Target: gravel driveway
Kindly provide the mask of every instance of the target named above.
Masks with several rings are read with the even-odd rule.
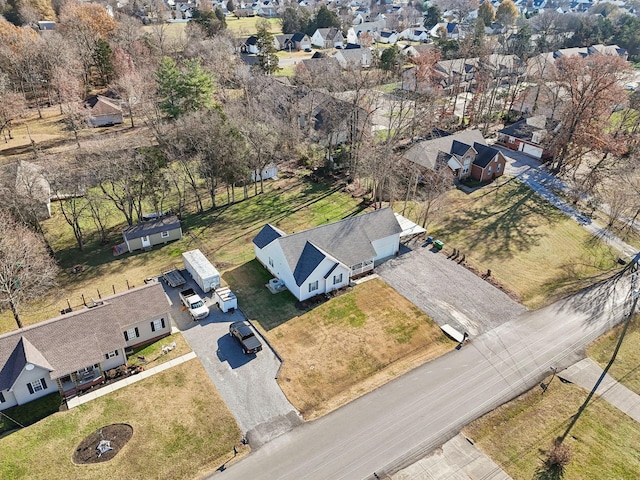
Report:
[[[472,336],[476,336],[512,319],[527,309],[498,289],[455,262],[446,258],[442,253],[434,253],[431,249],[420,244],[412,244],[413,251],[386,262],[377,269],[377,273],[390,285],[431,317],[439,326],[447,323],[461,331],[466,331]]]
[[[257,354],[245,355],[236,340],[229,335],[229,326],[233,321],[246,320],[241,311],[222,313],[212,301],[210,294],[204,298],[212,313],[203,321],[194,322],[186,311],[182,311],[178,290],[190,287],[203,294],[191,281],[183,287],[174,289],[163,285],[172,302],[172,316],[175,324],[198,357],[228,407],[233,414],[252,447],[256,448],[303,422],[300,415],[289,402],[278,385],[275,378],[281,362],[262,337],[263,350]]]

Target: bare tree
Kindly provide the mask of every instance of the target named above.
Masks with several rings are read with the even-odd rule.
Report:
[[[86,192],[87,181],[83,172],[78,169],[70,169],[58,170],[51,181],[52,189],[55,193],[63,217],[72,230],[79,250],[84,250],[85,242],[85,233],[83,229],[83,222],[88,206],[84,196]]]
[[[11,309],[18,328],[24,328],[19,313],[22,303],[32,299],[41,297],[43,293],[55,285],[57,267],[53,259],[49,256],[43,238],[25,226],[16,222],[12,216],[6,212],[0,212],[0,307]]]

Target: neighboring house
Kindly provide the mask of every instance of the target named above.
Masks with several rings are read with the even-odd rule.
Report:
[[[257,44],[257,36],[253,35],[249,37],[240,45],[240,49],[242,53],[258,54],[259,52]]]
[[[370,67],[373,61],[373,56],[371,48],[352,48],[348,49],[338,50],[334,56],[334,57],[343,69],[351,67]]]
[[[501,176],[504,172],[506,161],[505,157],[497,149],[486,146],[485,141],[479,130],[472,129],[415,143],[402,154],[404,159],[423,168],[433,171],[438,171],[445,166],[450,169],[454,177],[461,180],[469,177],[482,182]]]
[[[402,230],[391,208],[386,208],[289,235],[269,224],[265,225],[253,241],[256,258],[270,273],[281,281],[298,300],[303,300],[347,286],[352,277],[372,270],[374,266],[386,259],[397,255],[399,248],[399,240]]]
[[[498,143],[510,149],[524,153],[537,159],[542,159],[547,153],[542,143],[548,132],[546,131],[547,120],[545,115],[539,115],[521,120],[498,131],[497,143]]]
[[[100,300],[85,308],[5,334],[0,335],[0,410],[23,404],[57,391],[66,399],[105,380],[105,372],[126,363],[126,350],[155,341],[171,333],[170,304],[160,282],[154,282]]]
[[[256,12],[257,15],[262,17],[269,18],[274,18],[278,15],[276,7],[272,6],[260,6]]]
[[[378,41],[379,43],[390,44],[395,44],[398,40],[398,33],[395,31],[382,31],[380,32],[379,33]]]
[[[99,95],[95,95],[88,98],[85,102],[85,108],[89,109],[89,113],[87,123],[92,127],[100,127],[111,126],[123,123],[123,117],[122,108],[112,100]]]
[[[616,45],[609,45],[597,44],[587,47],[579,47],[567,48],[540,54],[531,58],[527,62],[527,75],[534,78],[548,78],[553,71],[554,64],[558,58],[567,57],[580,56],[584,58],[593,55],[604,55],[619,56],[626,61],[628,58],[628,51]]]
[[[446,32],[446,38],[452,40],[456,40],[460,38],[460,31],[458,23],[447,22],[437,23],[434,27],[432,27],[429,33],[431,37],[440,37],[442,31]]]
[[[406,40],[420,42],[426,42],[430,41],[431,36],[428,30],[425,29],[413,28],[414,27],[403,30],[399,35],[399,37]]]
[[[276,35],[272,38],[274,38],[274,45],[277,50],[296,50],[295,45],[292,38],[294,34],[283,34],[281,35]]]
[[[263,168],[261,174],[257,169],[251,172],[251,181],[255,182],[260,180],[264,180],[273,178],[277,178],[278,170],[277,164],[270,163]]]
[[[123,231],[123,236],[126,244],[130,252],[140,249],[148,249],[156,245],[162,244],[182,238],[182,232],[180,222],[176,215],[169,215],[150,221],[142,222],[138,224],[126,227]]]
[[[360,34],[367,33],[374,39],[379,35],[377,34],[386,28],[386,20],[382,19],[378,19],[380,20],[360,23],[362,24],[355,25],[348,29],[347,34],[347,43],[359,43]]]
[[[327,48],[342,47],[345,40],[341,32],[336,28],[320,28],[315,31],[311,38],[311,44],[317,47],[322,48]]]
[[[40,31],[48,31],[55,30],[56,26],[56,22],[54,21],[38,21],[38,27]]]
[[[293,43],[296,50],[301,50],[310,49],[312,45],[311,42],[311,38],[306,34],[299,32],[293,34],[291,39]]]
[[[0,200],[6,207],[12,200],[24,206],[39,220],[43,220],[51,217],[50,201],[51,195],[51,190],[50,185],[46,178],[41,174],[41,167],[27,161],[19,160],[16,162],[8,163],[0,166]]]

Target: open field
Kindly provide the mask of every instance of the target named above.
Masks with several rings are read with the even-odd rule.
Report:
[[[617,252],[608,247],[517,180],[501,179],[468,195],[457,189],[449,191],[441,208],[433,215],[428,234],[443,241],[448,252],[456,248],[466,255],[466,262],[482,273],[490,269],[492,277],[517,295],[528,308],[538,308],[589,285],[606,275],[616,266]]]
[[[543,396],[539,387],[534,389],[488,414],[464,428],[463,433],[474,441],[476,446],[486,453],[511,476],[516,480],[530,480],[536,478],[562,478],[566,480],[589,480],[607,478],[621,480],[625,479],[632,480],[637,479],[640,466],[638,451],[640,432],[635,421],[607,403],[595,398],[573,428],[570,435],[565,441],[573,453],[573,457],[563,477],[535,477],[536,471],[541,465],[541,461],[554,440],[563,434],[571,419],[589,393],[573,384],[564,384],[555,379]]]
[[[245,36],[249,36],[257,32],[256,21],[264,19],[260,17],[253,17],[237,18],[233,15],[226,17],[227,29],[236,35],[241,37]],[[174,23],[168,23],[160,25],[149,25],[141,27],[145,32],[153,34],[154,30],[163,29],[163,35],[170,39],[175,41],[182,40],[186,40],[186,35],[185,30],[188,22],[176,22]],[[277,34],[281,34],[281,26],[278,18],[267,19],[271,25],[270,33]]]
[[[23,479],[84,479],[124,478],[137,479],[160,478],[190,479],[211,471],[234,456],[232,447],[240,442],[241,432],[234,419],[210,381],[199,360],[192,360],[71,410],[56,413],[31,426],[0,439],[2,458],[0,462],[0,478]],[[100,428],[113,423],[124,423],[133,426],[133,437],[117,456],[107,463],[81,466],[72,464],[71,458],[75,449],[85,437]]]
[[[366,393],[409,370],[452,349],[456,344],[444,336],[439,327],[416,307],[380,279],[375,279],[363,283],[344,293],[274,328],[263,333],[285,360],[279,379],[280,386],[294,406],[308,419],[316,418]]]
[[[640,316],[636,315],[630,324],[616,359],[608,373],[612,377],[631,390],[640,395],[640,351],[637,346],[640,342],[640,327],[638,323],[640,320]],[[620,325],[598,339],[587,349],[587,355],[603,368],[604,368],[609,361],[614,350],[623,326]]]

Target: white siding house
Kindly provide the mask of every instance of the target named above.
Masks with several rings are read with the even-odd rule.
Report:
[[[399,240],[402,230],[391,209],[386,208],[289,235],[268,223],[253,240],[255,256],[274,277],[278,278],[291,292],[300,301],[344,287],[353,276],[372,270],[375,264],[395,255],[399,252]]]

